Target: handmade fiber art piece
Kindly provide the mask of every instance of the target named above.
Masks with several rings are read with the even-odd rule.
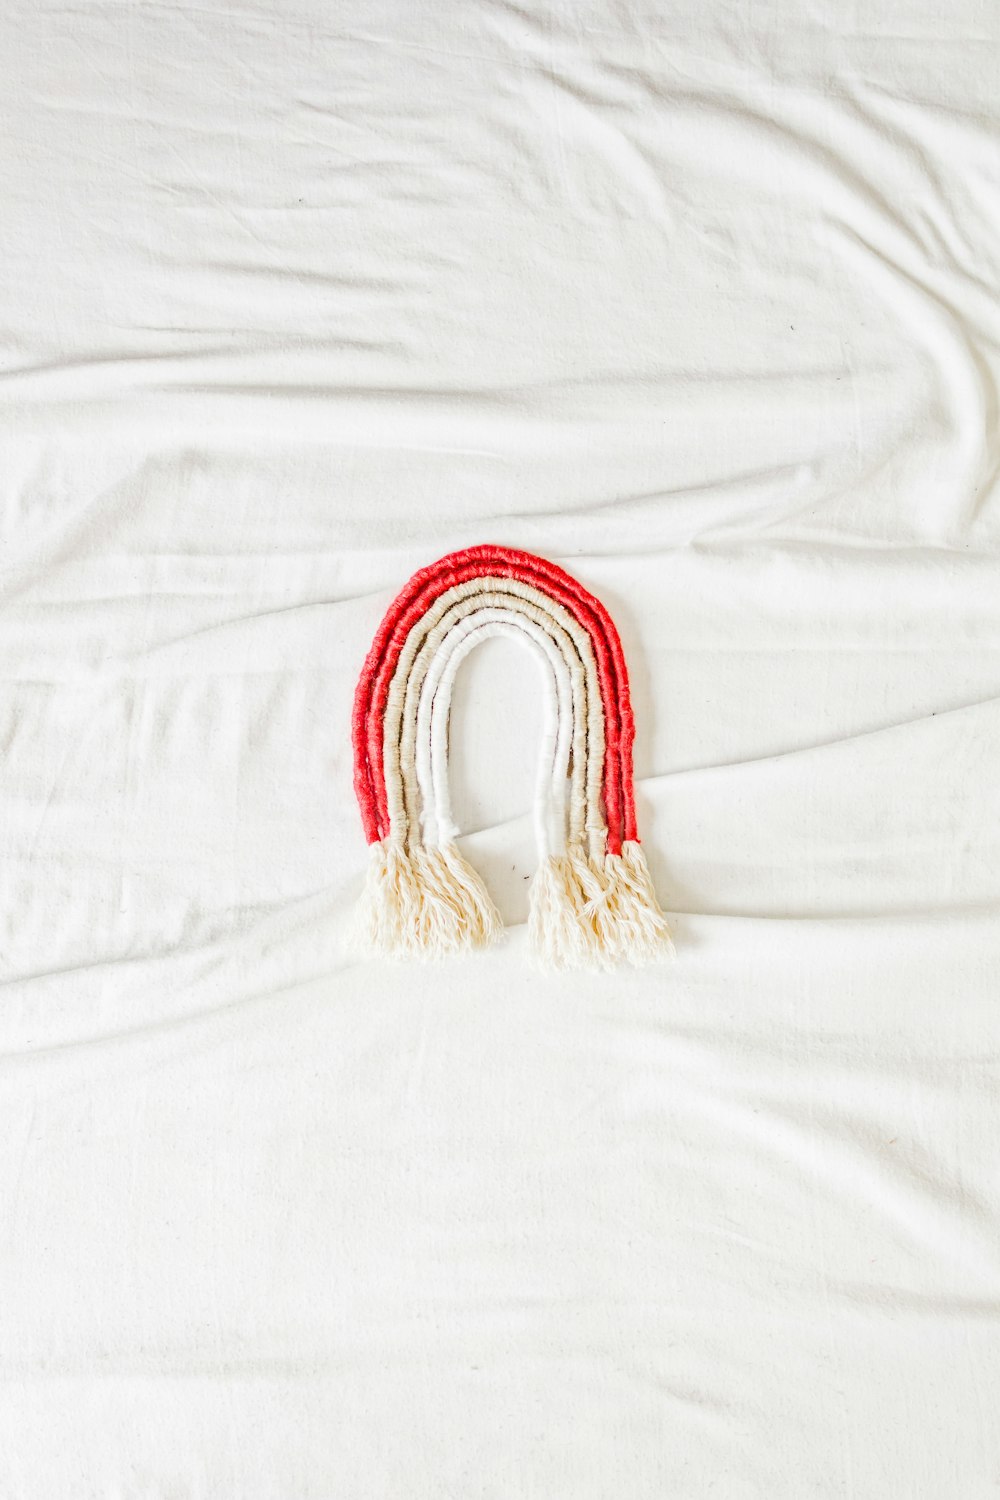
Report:
[[[632,759],[634,727],[626,666],[618,633],[604,606],[573,577],[548,560],[507,547],[483,545],[452,553],[414,575],[392,603],[376,634],[357,685],[352,719],[355,789],[371,854],[360,915],[362,941],[375,952],[396,957],[432,958],[490,945],[503,929],[500,917],[482,881],[456,847],[448,780],[448,722],[453,685],[460,664],[477,645],[497,635],[514,637],[536,656],[545,686],[544,728],[533,811],[539,863],[530,891],[529,928],[533,951],[543,967],[604,969],[620,961],[643,965],[673,952],[667,922],[658,904],[637,833]]]

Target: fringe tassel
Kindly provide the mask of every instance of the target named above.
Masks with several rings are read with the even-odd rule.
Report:
[[[385,840],[373,844],[356,936],[359,946],[384,957],[434,959],[492,943],[501,930],[501,919],[479,876],[467,864],[453,844],[437,850],[416,846],[408,852],[401,843]]]
[[[637,841],[624,841],[620,855],[604,855],[602,871],[607,891],[603,920],[609,933],[609,948],[620,958],[637,967],[675,957],[668,924],[657,900],[643,850]]]
[[[620,855],[606,855],[598,862],[590,861],[581,848],[570,848],[564,856],[549,856],[539,868],[532,886],[529,931],[535,958],[546,969],[609,970],[622,960],[638,967],[674,956],[668,925],[657,901],[644,855],[638,842],[626,842]]]
[[[531,890],[529,934],[535,960],[545,969],[607,970],[623,960],[637,967],[674,956],[667,920],[659,907],[641,845],[626,841],[620,854],[590,861],[581,847],[572,846],[565,854],[546,857],[535,874]],[[452,843],[438,849],[416,846],[408,851],[399,843],[385,839],[372,847],[357,937],[362,948],[386,957],[432,959],[490,946],[502,931],[501,917],[480,878]]]
[[[355,937],[359,946],[381,956],[400,957],[412,952],[421,903],[421,891],[411,860],[403,845],[388,839],[372,843],[365,886],[359,908]]]
[[[529,934],[534,959],[544,969],[589,969],[602,967],[594,920],[586,914],[587,900],[581,885],[576,860],[567,854],[546,856],[533,878],[530,895]]]
[[[413,852],[413,859],[423,886],[424,898],[419,927],[419,951],[428,957],[436,957],[491,946],[502,930],[501,918],[479,875],[464,859],[454,843],[438,848],[417,847]]]

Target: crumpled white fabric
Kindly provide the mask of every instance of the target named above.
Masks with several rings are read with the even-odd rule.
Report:
[[[998,12],[979,3],[633,0],[406,5],[402,0],[260,0],[242,5],[15,2],[0,13],[0,505],[0,1494],[7,1500],[167,1497],[628,1500],[981,1500],[1000,1485],[1000,1179],[1000,791]],[[524,940],[541,690],[515,644],[492,641],[460,673],[452,727],[453,798],[475,862],[511,926],[502,948],[443,968],[383,968],[348,957],[346,935],[366,856],[351,787],[349,720],[353,684],[382,612],[412,571],[453,548],[489,540],[541,553],[571,570],[615,615],[634,677],[641,832],[678,947],[672,967],[609,977],[539,977]]]

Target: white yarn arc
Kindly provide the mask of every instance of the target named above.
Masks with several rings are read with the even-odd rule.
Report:
[[[466,616],[449,631],[429,667],[421,687],[417,718],[416,769],[421,798],[424,844],[436,848],[454,841],[460,831],[452,816],[448,768],[448,726],[454,682],[462,662],[478,646],[490,638],[511,637],[531,650],[542,668],[544,691],[542,736],[533,813],[539,860],[565,853],[570,754],[573,725],[573,687],[566,659],[549,634],[516,610],[485,606]]]
[[[447,592],[412,631],[403,654],[409,658],[403,679],[403,657],[391,685],[384,726],[384,742],[387,772],[387,794],[391,823],[409,831],[417,818],[421,797],[416,775],[417,721],[420,693],[425,676],[457,623],[489,606],[511,611],[532,621],[549,636],[564,656],[573,684],[572,747],[573,790],[570,801],[571,836],[582,838],[587,817],[588,773],[591,762],[591,744],[603,757],[603,718],[589,714],[589,671],[577,644],[556,614],[561,609],[539,590],[516,582],[489,577],[472,580]],[[397,744],[399,781],[389,772],[394,738]],[[413,635],[421,634],[412,653]],[[599,784],[592,789],[599,794]]]

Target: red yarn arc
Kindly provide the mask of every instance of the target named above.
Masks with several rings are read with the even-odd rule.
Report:
[[[388,832],[388,815],[385,806],[382,719],[398,658],[410,633],[437,598],[448,589],[475,578],[514,578],[539,588],[551,598],[567,607],[589,632],[595,652],[606,723],[605,767],[602,782],[611,848],[617,853],[623,826],[621,762],[621,700],[618,685],[625,668],[617,633],[602,606],[576,581],[548,561],[508,549],[478,547],[450,556],[415,575],[390,608],[382,627],[388,631],[388,645],[377,666],[367,722],[367,759],[371,784],[380,818],[380,838]],[[458,567],[445,567],[454,558],[464,559]],[[540,577],[539,563],[547,571]]]
[[[414,574],[387,610],[368,653],[356,689],[352,719],[355,790],[369,844],[386,837],[390,831],[383,758],[383,720],[391,682],[407,638],[436,600],[449,589],[477,578],[511,579],[533,586],[566,609],[590,636],[598,673],[605,723],[605,755],[601,787],[608,829],[608,853],[618,854],[624,840],[637,841],[632,753],[635,729],[626,666],[619,635],[605,607],[567,572],[547,560],[516,549],[486,544],[451,553]]]

